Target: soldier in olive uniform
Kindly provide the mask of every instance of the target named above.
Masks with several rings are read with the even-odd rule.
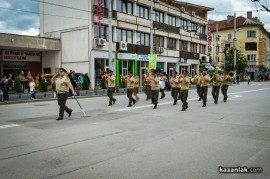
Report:
[[[158,101],[159,91],[160,89],[159,80],[155,72],[152,72],[152,74],[150,78],[151,82],[151,98],[153,105],[154,103],[154,108],[152,109],[156,109],[157,107]]]
[[[199,97],[199,100],[197,101],[201,101],[201,99],[202,99],[200,95],[201,95],[200,90],[200,78],[202,74],[202,70],[199,70],[199,71],[194,77],[196,80],[197,81],[196,84],[197,93]]]
[[[180,96],[182,103],[182,111],[184,111],[188,108],[188,104],[187,101],[189,88],[190,80],[188,76],[188,72],[189,71],[185,70],[183,71],[183,75],[180,76],[180,80],[181,86]]]
[[[133,76],[133,72],[129,72],[129,75],[127,76],[125,80],[127,85],[127,96],[129,100],[129,105],[126,107],[132,107],[132,103],[133,101],[133,105],[134,105],[136,101],[135,100],[132,96],[134,88],[134,84],[135,80]]]
[[[74,94],[75,96],[75,92],[73,87],[71,83],[69,78],[66,76],[66,72],[67,72],[64,68],[60,68],[60,69],[59,73],[54,75],[51,80],[51,82],[56,84],[56,89],[58,104],[60,106],[59,113],[59,117],[55,120],[63,120],[64,115],[64,111],[65,111],[69,114],[69,118],[71,116],[72,110],[66,106],[66,102],[69,94],[69,88],[71,91],[73,96]]]
[[[140,83],[140,79],[139,74],[136,74],[134,85],[134,95],[136,99],[135,98],[136,102],[138,102],[140,98],[138,96],[139,89]]]
[[[108,106],[112,106],[112,104],[115,104],[116,100],[117,99],[113,98],[113,94],[115,90],[115,77],[112,70],[109,70],[109,73],[107,77],[106,75],[106,80],[108,84],[107,93],[108,98],[109,96],[109,102]]]
[[[207,74],[208,70],[207,69],[203,69],[205,70],[202,73],[202,75],[200,79],[200,86],[201,92],[201,96],[203,100],[203,106],[201,107],[206,107],[207,97],[207,95],[209,83],[211,79],[209,75]]]
[[[177,72],[175,72],[173,77],[172,77],[170,82],[171,84],[171,95],[174,100],[173,106],[174,105],[178,104],[177,103],[178,94],[180,89],[179,89],[178,85],[180,81],[179,82],[179,77],[177,76]]]
[[[219,82],[221,81],[220,76],[217,71],[216,73],[215,71],[215,73],[211,79],[212,83],[212,94],[214,101],[215,104],[219,103],[218,102],[220,87],[221,83]]]
[[[150,99],[151,95],[151,84],[150,86],[151,83],[149,73],[146,73],[145,82],[145,92],[147,96],[146,102],[147,101]]]
[[[228,97],[227,94],[228,89],[229,85],[230,80],[231,81],[230,77],[226,71],[224,71],[224,74],[221,78],[221,91],[223,95],[224,96],[223,101],[226,102]]]

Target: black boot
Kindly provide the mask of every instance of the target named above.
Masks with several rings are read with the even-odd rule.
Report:
[[[156,104],[153,109],[157,109],[157,104]]]

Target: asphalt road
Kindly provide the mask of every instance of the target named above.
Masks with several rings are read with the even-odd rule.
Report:
[[[165,99],[159,100],[158,108],[154,110],[150,102],[145,100],[145,95],[140,93],[140,100],[131,108],[127,108],[128,102],[126,95],[116,96],[117,102],[112,106],[108,106],[108,97],[84,98],[79,100],[86,113],[85,117],[74,99],[69,99],[67,105],[73,109],[72,117],[65,116],[65,120],[61,121],[54,120],[58,117],[58,107],[56,101],[49,101],[4,105],[0,106],[0,179],[19,178],[25,179],[48,178],[59,178],[63,179],[78,178],[133,179],[137,178],[150,179],[205,179],[231,178],[238,179],[270,178],[270,100],[270,82],[254,82],[249,85],[245,83],[229,87],[229,99],[225,104],[220,96],[219,104],[214,104],[211,94],[211,88],[209,89],[207,107],[203,108],[194,89],[189,91],[189,108],[182,113],[180,100],[176,106],[172,106],[172,99],[168,91]],[[220,173],[224,168],[219,169],[220,166],[225,167],[260,167],[255,170],[261,173]]]

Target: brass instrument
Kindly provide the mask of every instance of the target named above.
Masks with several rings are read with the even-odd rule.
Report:
[[[231,71],[227,74],[231,77],[229,78],[234,78],[235,76],[235,75],[234,71]]]
[[[197,78],[193,78],[195,77],[191,78],[191,83],[196,84],[197,84]]]

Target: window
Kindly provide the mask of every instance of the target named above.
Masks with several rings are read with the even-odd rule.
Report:
[[[249,42],[251,43],[246,43],[245,46],[245,50],[252,50],[256,51],[257,49],[257,43],[253,42]]]
[[[176,39],[171,38],[167,38],[167,48],[170,49],[176,49]]]
[[[204,54],[205,54],[206,45],[200,44],[199,45],[199,53]]]
[[[228,34],[228,40],[231,40],[232,38],[232,34]]]
[[[197,53],[197,44],[196,43],[192,43],[191,41],[190,46],[191,50],[189,51],[196,53]]]
[[[102,2],[102,7],[107,8],[109,8],[109,1],[111,1],[112,8],[113,6],[113,0],[102,0],[103,4]],[[94,5],[97,5],[98,7],[98,1],[100,0],[94,0]]]
[[[94,24],[94,37],[95,39],[99,38],[106,39],[108,42],[109,38],[108,38],[109,36],[109,30],[108,26],[103,26],[103,27],[99,29],[97,24]]]
[[[205,26],[199,25],[197,25],[197,32],[200,34],[205,34]]]
[[[247,31],[247,37],[256,37],[256,31]]]
[[[123,29],[117,29],[116,35],[117,39],[117,42],[124,41],[125,41],[130,44],[134,43],[133,42],[132,35],[133,34],[132,31]]]
[[[137,16],[141,17],[142,18],[149,19],[149,9],[150,8],[146,7],[140,5],[137,5]]]
[[[192,22],[190,23],[191,29],[190,30],[194,32],[197,32],[197,24]]]
[[[126,0],[117,0],[117,11],[128,14],[131,14],[132,16],[133,12],[133,3]]]
[[[176,17],[174,16],[168,15],[168,24],[172,26],[176,26]]]
[[[188,30],[188,25],[186,24],[188,24],[187,20],[181,19],[180,20],[180,28],[185,29],[183,30]]]
[[[220,40],[220,35],[215,35],[215,40],[218,41]]]
[[[149,46],[150,40],[150,35],[146,33],[137,32],[136,35],[136,44],[147,46]]]
[[[180,41],[180,50],[183,51],[188,51],[188,42],[186,41]]]
[[[247,55],[247,60],[250,61],[256,61],[256,55]]]
[[[159,11],[154,10],[152,15],[153,17],[151,18],[155,21],[162,23],[164,23],[164,13]]]
[[[160,36],[154,36],[154,42],[156,47],[164,47],[164,37]]]

